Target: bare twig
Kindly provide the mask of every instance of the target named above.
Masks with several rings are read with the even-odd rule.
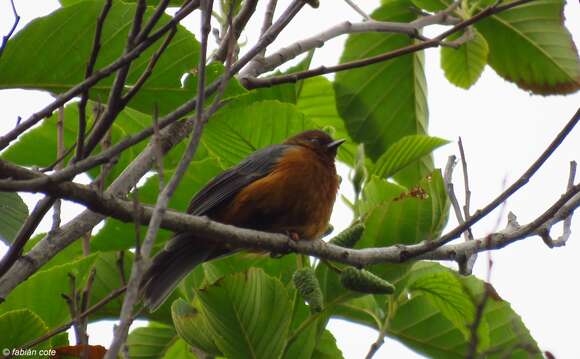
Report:
[[[85,80],[93,74],[95,64],[101,47],[101,39],[103,26],[112,5],[112,0],[107,0],[104,5],[102,10],[97,20],[94,39],[91,52],[85,72]],[[86,130],[86,106],[88,102],[89,92],[89,87],[83,91],[78,105],[79,113],[79,124],[77,142],[76,158],[81,160],[84,150],[84,145]]]
[[[258,0],[245,0],[243,5],[238,14],[233,21],[232,26],[228,26],[228,29],[226,34],[223,38],[221,43],[218,49],[214,55],[214,59],[217,61],[224,62],[226,59],[228,46],[229,46],[227,39],[232,35],[228,34],[233,31],[233,37],[236,41],[240,36],[243,30],[254,13],[258,2]],[[230,6],[230,13],[232,10],[232,6]]]
[[[268,4],[267,4],[261,29],[260,33],[260,37],[263,37],[264,35],[267,31],[272,25],[273,19],[277,4],[278,0],[269,0]],[[266,49],[265,47],[262,51],[261,50],[257,56],[258,57],[262,57],[265,55]]]
[[[123,98],[123,91],[132,62],[129,62],[119,68],[116,75],[111,88],[106,106],[105,111],[96,124],[86,140],[86,144],[80,157],[75,158],[76,161],[89,156],[109,130],[118,114],[127,105]],[[129,53],[136,47],[135,40],[140,32],[144,14],[146,9],[146,5],[145,0],[139,0],[136,7],[135,14],[133,18],[133,23],[127,39],[125,50],[125,54]]]
[[[130,51],[106,67],[96,71],[92,76],[67,91],[56,97],[54,101],[41,110],[37,112],[24,121],[20,122],[18,126],[3,136],[0,136],[0,150],[4,149],[16,138],[44,118],[50,116],[54,111],[74,97],[77,96],[87,89],[93,86],[102,79],[110,75],[128,63],[133,61],[142,53],[152,45],[178,23],[199,6],[199,0],[194,0],[189,2],[167,23],[160,28],[155,32],[141,41]]]
[[[251,89],[262,87],[268,87],[284,83],[289,83],[294,82],[308,78],[326,74],[333,73],[366,66],[381,62],[429,48],[441,46],[444,40],[449,36],[485,18],[515,7],[529,2],[534,0],[517,0],[512,2],[496,6],[490,6],[474,16],[458,23],[450,29],[442,33],[433,39],[427,40],[382,54],[333,66],[325,66],[290,74],[265,78],[258,78],[254,77],[257,72],[255,69],[268,64],[250,64],[240,79],[246,88]]]
[[[17,12],[14,4],[14,0],[10,0],[10,2],[12,10],[14,17],[14,22],[11,28],[7,34],[7,35],[3,36],[2,43],[0,46],[0,59],[6,46],[8,41],[15,31],[20,20],[20,17]]]
[[[539,229],[538,233],[546,245],[550,248],[564,246],[568,240],[571,234],[572,213],[563,221],[563,234],[554,241],[551,236],[549,231],[549,227],[547,224]],[[567,191],[574,187],[574,181],[577,167],[577,163],[575,161],[571,161],[570,165],[569,180],[568,178]]]
[[[208,35],[211,29],[211,16],[213,5],[213,0],[201,0],[202,23],[201,28],[201,46],[198,72],[197,105],[196,121],[192,138],[175,171],[169,182],[157,198],[156,205],[148,225],[148,229],[138,255],[136,255],[127,288],[127,292],[122,306],[119,325],[115,329],[115,336],[104,358],[109,359],[116,358],[127,337],[128,331],[133,319],[133,308],[139,297],[139,286],[143,272],[143,264],[140,258],[148,259],[160,226],[162,217],[167,208],[168,203],[181,179],[185,173],[196,151],[203,127],[202,116],[204,110],[205,90],[205,76]],[[139,216],[135,214],[135,222],[139,221]],[[138,203],[134,202],[133,206],[138,207]]]
[[[370,20],[371,19],[369,15],[365,12],[355,3],[351,0],[344,0],[353,10],[363,17],[363,19],[368,20]]]
[[[477,350],[480,340],[478,331],[482,321],[487,302],[494,290],[491,286],[491,272],[493,267],[493,263],[490,252],[488,252],[487,273],[487,277],[486,282],[483,283],[483,291],[480,299],[477,304],[473,321],[469,326],[470,336],[468,351],[466,358],[469,359],[473,359],[477,358]]]
[[[136,82],[122,98],[123,107],[124,105],[125,107],[128,103],[137,93],[142,87],[151,74],[160,57],[167,48],[173,39],[177,31],[177,27],[175,25],[169,32],[166,38],[159,49],[155,53],[151,58],[146,69],[141,75]]]
[[[25,245],[36,229],[48,211],[53,205],[55,203],[55,199],[50,197],[45,197],[37,203],[35,207],[20,228],[16,235],[14,240],[0,261],[0,278],[8,271],[21,255]],[[49,239],[50,235],[46,238]]]
[[[21,349],[25,349],[33,347],[57,335],[66,331],[75,324],[77,318],[85,318],[91,314],[98,310],[111,301],[115,299],[120,295],[126,291],[126,287],[122,287],[113,291],[94,305],[81,313],[66,324],[54,329],[38,338],[25,344],[20,347]]]

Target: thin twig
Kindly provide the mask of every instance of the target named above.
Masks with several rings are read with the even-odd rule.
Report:
[[[538,233],[546,245],[550,248],[564,246],[568,240],[571,234],[572,212],[563,222],[563,230],[562,235],[555,240],[553,240],[549,232],[549,225],[544,225],[544,228],[540,228]],[[577,164],[575,161],[571,161],[570,164],[569,176],[567,186],[567,190],[573,189],[577,166]]]
[[[104,23],[112,5],[112,0],[107,0],[105,3],[97,20],[91,53],[87,65],[84,76],[85,80],[93,74],[95,64],[101,48],[101,37]],[[81,160],[84,150],[84,145],[86,130],[86,107],[88,102],[89,92],[89,87],[81,93],[81,98],[78,105],[79,113],[79,124],[77,142],[76,158]]]
[[[123,97],[122,100],[123,105],[126,106],[130,100],[135,96],[145,83],[152,73],[154,68],[158,61],[161,56],[173,39],[177,31],[177,27],[175,25],[169,32],[166,38],[159,49],[154,53],[149,62],[147,67],[135,83]]]
[[[27,349],[35,346],[57,335],[66,331],[75,324],[76,318],[63,325],[59,327],[54,329],[38,338],[31,341],[21,346],[19,349]],[[94,305],[83,312],[77,317],[84,318],[88,316],[101,308],[107,304],[111,301],[115,299],[120,295],[126,291],[126,287],[122,287],[113,291]]]
[[[203,127],[202,116],[204,109],[205,91],[205,77],[208,35],[211,29],[211,16],[213,5],[213,0],[201,0],[201,11],[202,15],[200,55],[198,72],[197,105],[197,111],[195,127],[191,140],[172,177],[157,199],[154,211],[149,222],[148,229],[139,252],[140,255],[136,255],[127,288],[127,292],[122,306],[119,325],[115,329],[114,339],[105,355],[105,359],[115,359],[126,340],[129,328],[133,319],[133,308],[138,299],[139,286],[143,272],[143,267],[141,258],[148,259],[160,226],[162,217],[167,208],[168,203],[190,163],[197,148]],[[135,221],[139,220],[137,215]]]
[[[363,67],[419,51],[429,48],[441,46],[444,39],[453,34],[485,18],[535,0],[518,0],[498,6],[491,6],[485,9],[476,15],[457,24],[450,29],[442,33],[433,39],[424,41],[375,56],[345,63],[333,66],[323,66],[312,69],[284,75],[265,78],[255,78],[255,69],[264,64],[262,63],[250,64],[244,74],[240,79],[243,85],[248,89],[252,89],[262,87],[268,87],[284,83],[290,83],[316,76],[343,71],[351,69]]]
[[[2,43],[0,46],[0,59],[7,45],[8,41],[11,37],[16,29],[18,24],[20,20],[20,17],[17,12],[14,4],[14,0],[10,0],[10,2],[12,10],[14,17],[14,22],[11,28],[7,34],[7,35],[3,36]]]
[[[88,156],[96,147],[109,130],[118,114],[123,110],[127,103],[123,99],[123,92],[129,71],[132,62],[128,62],[118,70],[113,82],[106,105],[105,111],[87,138],[81,157],[76,157],[75,160],[79,160]],[[144,0],[138,0],[131,29],[128,36],[125,49],[125,54],[131,52],[136,46],[135,40],[140,32],[144,14],[147,6]]]
[[[216,61],[225,62],[227,54],[227,48],[229,47],[228,40],[230,32],[233,32],[233,37],[236,41],[240,36],[243,30],[254,13],[258,2],[258,0],[245,0],[242,7],[240,11],[233,21],[232,26],[228,26],[227,32],[222,41],[218,49],[214,55],[214,58]],[[228,12],[232,12],[233,4],[232,3]]]
[[[195,0],[189,2],[167,23],[158,30],[140,42],[135,48],[104,68],[98,70],[89,78],[83,81],[72,88],[56,97],[54,101],[22,122],[16,127],[3,136],[0,136],[0,150],[4,149],[21,134],[36,124],[42,119],[51,115],[51,113],[67,102],[87,89],[93,86],[102,79],[110,75],[128,63],[133,61],[178,23],[199,6],[199,0]]]
[[[344,0],[353,10],[363,17],[363,19],[368,20],[370,20],[371,19],[369,15],[365,12],[355,3],[351,0]]]
[[[269,0],[268,4],[267,4],[261,29],[260,33],[260,37],[263,37],[264,35],[272,25],[273,19],[277,4],[278,0]],[[257,57],[261,57],[260,58],[264,57],[266,51],[266,47],[263,50],[258,53]]]

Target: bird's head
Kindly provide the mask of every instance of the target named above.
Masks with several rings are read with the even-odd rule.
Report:
[[[285,144],[297,145],[309,148],[316,152],[333,158],[336,156],[338,147],[346,141],[343,139],[335,140],[331,137],[326,132],[318,130],[309,130],[296,135],[286,140]]]

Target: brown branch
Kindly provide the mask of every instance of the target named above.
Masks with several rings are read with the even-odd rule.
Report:
[[[103,114],[100,119],[95,125],[88,137],[82,153],[80,157],[75,158],[75,161],[89,156],[109,130],[117,116],[125,107],[126,103],[123,99],[123,91],[132,62],[128,62],[118,70],[109,93],[109,97]],[[139,0],[136,7],[135,14],[133,18],[133,23],[127,39],[125,50],[125,55],[135,48],[135,40],[141,30],[143,18],[146,8],[145,0]]]
[[[66,324],[54,329],[40,337],[21,346],[19,349],[27,349],[35,346],[61,333],[66,332],[69,328],[75,324],[77,318],[74,318]],[[126,291],[126,287],[122,287],[113,291],[94,305],[80,314],[78,317],[85,318],[113,300]]]
[[[2,43],[0,46],[0,59],[6,47],[9,40],[15,31],[20,20],[20,17],[17,12],[14,4],[14,0],[10,0],[11,7],[14,17],[14,22],[11,28],[7,34],[7,35],[3,36]]]
[[[433,39],[424,41],[372,57],[353,61],[333,66],[322,66],[317,68],[290,74],[265,78],[256,78],[252,76],[251,65],[247,75],[239,79],[245,87],[249,89],[272,86],[285,83],[290,83],[316,76],[343,71],[351,69],[363,67],[419,51],[429,48],[441,46],[444,39],[453,34],[485,18],[529,2],[534,0],[517,0],[509,3],[497,6],[490,6],[471,18],[462,21]]]
[[[235,42],[239,38],[243,30],[254,13],[258,2],[258,0],[245,0],[240,11],[234,20],[232,26],[229,26],[227,32],[222,41],[218,49],[214,55],[214,60],[222,62],[225,62],[229,46],[228,39],[231,35],[230,34],[233,30],[233,37]],[[234,6],[232,5],[230,8]]]
[[[105,3],[97,20],[94,39],[93,40],[92,48],[85,72],[85,80],[93,74],[95,64],[101,48],[101,37],[104,23],[112,5],[112,0],[107,0]],[[77,140],[76,158],[80,160],[84,151],[84,145],[86,130],[86,107],[88,102],[89,92],[89,87],[83,91],[78,105],[79,113],[79,124]]]
[[[187,3],[170,21],[148,37],[143,40],[128,53],[125,54],[109,65],[99,70],[95,71],[93,75],[67,91],[61,94],[51,103],[25,120],[20,122],[16,127],[3,136],[0,136],[0,150],[5,148],[21,134],[36,124],[44,118],[49,116],[57,109],[73,98],[94,85],[104,78],[109,76],[128,63],[133,61],[152,45],[173,27],[199,6],[199,0],[194,0]]]
[[[173,39],[177,31],[177,27],[175,25],[169,32],[166,38],[159,49],[157,50],[151,58],[146,69],[141,75],[136,82],[130,89],[122,98],[122,103],[125,107],[131,99],[135,96],[145,83],[150,76],[158,61],[161,56]]]

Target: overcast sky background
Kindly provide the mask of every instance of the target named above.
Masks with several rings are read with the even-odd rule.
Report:
[[[472,212],[485,205],[517,178],[539,155],[576,111],[580,103],[580,95],[543,97],[530,95],[498,77],[490,68],[486,69],[478,83],[467,92],[446,82],[439,65],[439,49],[427,50],[426,65],[430,119],[429,133],[455,142],[435,151],[436,167],[444,167],[448,156],[458,153],[455,141],[462,136],[468,161],[472,198]],[[491,280],[498,292],[522,317],[542,350],[549,350],[559,358],[580,358],[580,347],[576,342],[580,320],[580,288],[577,281],[580,271],[580,218],[577,214],[572,227],[573,234],[566,248],[549,250],[539,238],[530,238],[493,253],[494,265]],[[580,129],[576,128],[562,145],[526,187],[508,200],[506,209],[515,213],[521,224],[533,219],[558,198],[565,188],[570,160],[580,161]],[[278,45],[284,46],[347,19],[360,22],[360,17],[339,0],[322,0],[320,9],[305,8],[276,41]],[[17,116],[27,117],[51,101],[51,95],[38,91],[0,90],[0,134],[5,133],[15,125]],[[346,358],[362,358],[376,338],[376,331],[334,319],[329,326]],[[16,6],[21,17],[19,30],[32,19],[49,13],[59,6],[56,0],[30,1],[16,0]],[[313,66],[335,64],[340,55],[345,37],[327,43],[315,53]],[[576,42],[580,45],[580,8],[577,1],[570,1],[565,9],[566,23]],[[388,338],[376,357],[413,358],[422,357]],[[108,345],[112,336],[112,322],[93,324],[89,331],[91,344]],[[13,21],[8,0],[0,0],[0,35],[6,34]],[[346,207],[338,200],[332,222],[338,230],[350,223],[351,215]],[[475,237],[484,236],[497,225],[498,215],[497,210],[474,228]],[[255,33],[260,27],[265,2],[261,0],[256,18],[249,25],[250,33]],[[485,257],[481,255],[474,272],[481,278],[485,278],[487,269]],[[378,6],[379,0],[363,0],[356,2],[369,13]],[[185,20],[184,25],[197,34],[198,18],[194,15]],[[64,207],[64,220],[73,218],[79,207],[71,204]],[[455,173],[456,192],[462,197],[461,172],[458,167]],[[23,195],[30,208],[40,196]],[[352,191],[344,180],[341,193],[352,197]],[[279,9],[285,8],[289,0],[279,0]],[[38,230],[45,231],[50,225],[46,220]],[[345,167],[340,166],[342,178],[348,178]],[[448,229],[457,224],[452,214]],[[6,247],[0,243],[0,256],[5,253]],[[502,229],[506,221],[505,214],[500,219]],[[431,30],[426,35],[432,35],[438,30]],[[248,38],[250,45],[255,40]]]

